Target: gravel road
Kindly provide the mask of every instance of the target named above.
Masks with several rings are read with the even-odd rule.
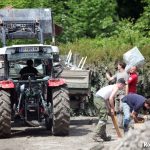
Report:
[[[70,135],[65,137],[59,137],[53,136],[43,127],[38,127],[34,128],[28,127],[12,127],[12,137],[8,139],[0,139],[0,150],[51,150],[89,150],[93,147],[97,145],[100,143],[98,143],[93,141],[92,138],[94,129],[97,122],[97,118],[95,117],[88,117],[78,116],[80,117],[75,117],[71,118],[70,133]],[[115,130],[112,127],[112,123],[108,121],[108,133],[112,135],[113,140],[112,141],[114,147],[118,142]],[[110,144],[110,142],[107,142],[99,144],[105,146],[103,149],[107,149],[107,146],[111,145]]]

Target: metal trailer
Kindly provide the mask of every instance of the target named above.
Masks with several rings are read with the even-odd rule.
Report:
[[[69,94],[71,103],[71,107],[77,114],[82,113],[86,111],[85,108],[85,106],[88,102],[89,104],[89,99],[91,96],[91,74],[90,70],[65,70],[65,68],[61,74],[61,77],[65,79],[68,86]]]
[[[87,57],[82,57],[79,61],[79,57],[77,54],[73,55],[71,51],[72,50],[70,50],[65,58],[61,58],[64,59],[65,59],[63,65],[64,63],[64,69],[60,76],[65,79],[68,86],[69,94],[70,98],[70,102],[72,111],[72,115],[89,115],[93,116],[94,109],[93,101],[92,97],[93,97],[91,90],[91,72],[90,70],[86,70],[84,67]],[[91,110],[92,108],[93,110]]]

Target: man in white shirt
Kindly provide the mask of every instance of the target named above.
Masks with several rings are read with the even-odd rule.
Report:
[[[115,113],[114,100],[116,95],[118,91],[123,89],[126,84],[124,78],[120,78],[116,83],[116,84],[106,86],[102,88],[98,91],[97,92],[94,99],[94,103],[98,111],[99,115],[99,121],[97,125],[95,133],[93,139],[98,142],[103,141],[109,141],[111,139],[110,137],[106,135],[106,124],[108,116],[108,113],[111,113],[113,116]]]

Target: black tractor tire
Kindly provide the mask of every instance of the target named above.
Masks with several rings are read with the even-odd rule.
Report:
[[[67,86],[60,86],[58,87],[53,89],[52,95],[53,99],[53,121],[52,134],[56,136],[64,136],[69,135],[70,116],[70,104],[69,93],[66,87]]]
[[[1,90],[0,93],[0,138],[9,138],[11,135],[11,107],[10,94],[5,91]]]

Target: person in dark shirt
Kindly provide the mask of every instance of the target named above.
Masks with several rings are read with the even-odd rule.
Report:
[[[30,58],[30,60],[27,60],[27,66],[21,69],[19,73],[21,76],[21,78],[26,80],[27,79],[29,78],[27,77],[30,73],[30,75],[35,75],[33,76],[39,75],[39,73],[36,68],[33,67],[33,62]]]
[[[130,94],[126,95],[126,96],[122,98],[122,102],[123,102],[122,104],[124,116],[124,132],[127,132],[128,131],[128,127],[130,122],[130,114],[131,116],[134,120],[137,124],[138,123],[138,119],[137,117],[140,109],[142,108],[146,109],[150,109],[150,99],[147,99],[141,95],[137,94]]]

